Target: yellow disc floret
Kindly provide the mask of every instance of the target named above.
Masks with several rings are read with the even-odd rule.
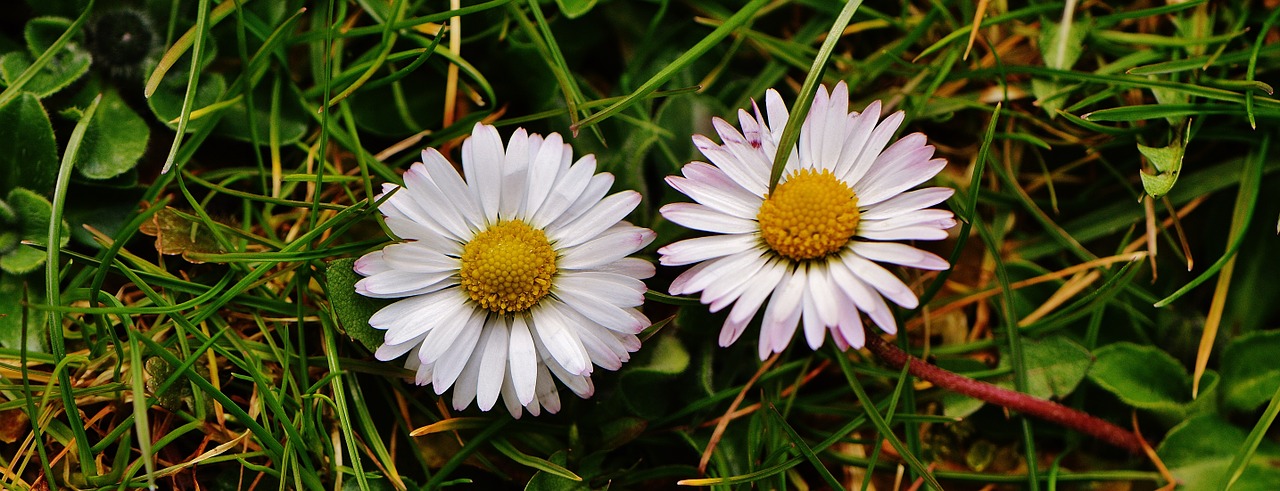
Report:
[[[772,250],[785,257],[799,261],[819,258],[840,250],[856,232],[860,216],[856,196],[852,189],[828,170],[803,169],[792,173],[766,197],[757,216],[763,239]]]
[[[467,294],[483,308],[499,314],[526,311],[549,292],[553,276],[556,272],[556,253],[543,232],[517,220],[500,222],[479,233],[464,248],[460,267],[461,286]]]

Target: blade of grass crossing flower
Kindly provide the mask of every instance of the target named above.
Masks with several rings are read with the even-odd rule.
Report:
[[[911,470],[924,479],[927,484],[940,491],[944,489],[925,465],[898,439],[885,419],[881,416],[880,411],[865,391],[853,370],[852,366],[845,353],[833,347],[833,356],[839,365],[849,384],[863,408],[866,415],[883,438],[887,440]],[[832,435],[835,437],[844,435]]]
[[[207,30],[209,26],[209,0],[199,0],[197,8],[197,21],[193,31],[188,31],[188,35],[194,33],[191,67],[188,74],[188,80],[181,111],[174,138],[160,174],[166,174],[173,165],[188,124],[198,86],[201,59],[203,55]],[[157,87],[164,74],[159,65],[148,83],[149,90],[145,92],[148,97],[154,92],[153,82]],[[229,4],[234,7],[236,1],[229,0],[220,6],[220,8]],[[229,10],[222,15],[227,15]]]
[[[575,132],[583,127],[592,125],[610,117],[658,89],[660,85],[669,80],[695,60],[703,55],[732,32],[746,24],[762,8],[771,0],[751,0],[710,34],[663,68],[630,94],[603,110],[580,121],[571,129]]]
[[[59,255],[61,240],[61,224],[72,168],[88,127],[103,97],[101,92],[84,111],[67,143],[60,165],[52,200],[52,214],[50,218],[47,239],[45,270],[46,300],[53,305],[61,305]],[[76,448],[83,474],[88,477],[95,476],[94,459],[90,451],[90,444],[78,411],[70,410],[65,412],[76,443]],[[62,327],[62,314],[51,311],[46,313],[52,353],[59,359],[65,358],[67,354]],[[61,369],[58,373],[59,386],[65,408],[77,408],[69,372]]]
[[[1244,165],[1241,169],[1240,189],[1237,195],[1232,217],[1232,223],[1228,236],[1230,240],[1228,249],[1224,254],[1199,276],[1170,295],[1154,304],[1157,308],[1166,306],[1209,279],[1221,269],[1235,254],[1243,243],[1244,238],[1255,210],[1271,137],[1271,133],[1263,133],[1257,151],[1249,158],[1245,159]]]
[[[1267,432],[1280,412],[1280,388],[1277,388],[1262,416],[1248,435],[1240,452],[1236,454],[1228,468],[1225,481],[1222,486],[1222,491],[1229,491],[1239,480],[1259,446],[1266,436]]]
[[[997,126],[1003,103],[997,103],[994,108],[974,163],[970,183],[964,192],[966,193],[963,214],[956,214],[963,220],[956,244],[948,259],[948,264],[956,264],[970,236],[973,224],[972,220],[976,215],[976,209],[981,188],[981,184],[989,154],[991,144],[997,131]],[[954,269],[949,268],[940,272],[920,298],[919,303],[924,306],[938,293]]]
[[[0,106],[3,106],[15,97],[22,93],[23,86],[42,71],[76,34],[81,32],[81,28],[92,12],[95,0],[89,0],[82,12],[63,34],[59,37],[28,67],[19,74],[0,95]]]
[[[775,421],[785,431],[793,445],[815,469],[826,483],[829,489],[844,489],[841,484],[830,472],[821,461],[810,446],[805,443],[798,433],[790,426],[774,405],[770,402],[768,413]]]
[[[827,63],[845,28],[863,0],[848,0],[838,15],[819,50],[791,109],[787,124],[781,134],[773,161],[768,188],[771,194],[780,179],[792,150],[799,138],[799,133],[826,68]]]
[[[338,416],[340,424],[340,429],[350,454],[351,464],[358,483],[361,489],[369,489],[369,484],[363,468],[359,441],[355,438],[351,416],[349,410],[349,403],[346,396],[343,378],[350,376],[343,372],[338,356],[338,350],[333,326],[326,322],[322,329],[325,357],[330,373],[341,374],[330,382],[334,404],[334,409]],[[335,448],[335,452],[341,451]]]
[[[1255,77],[1259,52],[1264,42],[1267,35],[1280,16],[1280,9],[1274,9],[1263,24],[1255,41],[1252,48],[1246,73],[1246,81],[1253,81]],[[1252,91],[1247,91],[1245,95],[1245,101],[1247,116],[1250,124],[1252,128],[1257,129],[1254,112],[1254,95]]]

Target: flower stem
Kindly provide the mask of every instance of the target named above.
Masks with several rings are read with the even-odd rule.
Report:
[[[1064,426],[1135,454],[1143,454],[1142,442],[1134,433],[1105,420],[1048,400],[1039,399],[1023,393],[1003,388],[956,374],[914,358],[901,349],[886,342],[875,333],[867,331],[866,348],[891,367],[897,369],[909,364],[908,370],[911,375],[930,382],[938,387],[978,399]]]

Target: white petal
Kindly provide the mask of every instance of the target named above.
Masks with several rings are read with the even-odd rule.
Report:
[[[589,374],[591,370],[591,364],[584,347],[576,334],[576,329],[568,324],[568,320],[557,309],[555,303],[543,302],[533,313],[534,322],[531,327],[537,342],[546,348],[546,353],[572,374]]]
[[[391,269],[398,272],[419,273],[430,273],[456,271],[460,268],[460,263],[457,257],[450,257],[419,242],[406,243],[389,245],[383,249],[384,257]]]
[[[502,385],[505,381],[507,364],[509,331],[503,321],[490,319],[486,323],[479,347],[481,359],[479,366],[479,377],[477,389],[477,406],[483,411],[487,411],[492,408],[500,394]]]
[[[865,341],[865,334],[859,313],[855,308],[855,303],[840,292],[838,295],[842,301],[837,302],[839,321],[836,327],[836,332],[847,346],[857,349],[863,348]]]
[[[565,248],[580,244],[597,236],[605,230],[616,224],[632,212],[641,200],[641,195],[634,191],[624,191],[605,198],[580,217],[562,226],[547,229],[548,237],[557,248]]]
[[[690,264],[716,258],[738,254],[750,251],[759,247],[760,239],[753,235],[713,235],[684,240],[670,244],[659,249],[660,263],[665,266],[676,266]]]
[[[564,368],[555,363],[549,363],[545,365],[553,375],[563,383],[573,392],[583,398],[590,397],[594,390],[589,377],[585,375],[570,373]]]
[[[392,267],[386,262],[384,252],[381,250],[368,253],[356,260],[353,266],[353,270],[357,273],[364,276],[369,276],[384,272],[391,271]]]
[[[612,174],[606,172],[593,175],[587,186],[573,203],[558,217],[543,230],[557,229],[573,221],[594,207],[602,200],[613,184],[614,178]]]
[[[954,194],[955,189],[940,187],[931,187],[903,193],[871,206],[863,208],[860,217],[865,220],[879,220],[892,218],[929,207],[945,201]]]
[[[520,208],[523,204],[527,186],[529,160],[531,155],[530,146],[530,138],[524,128],[518,128],[510,138],[504,157],[499,198],[500,202],[499,215],[502,219],[512,219],[518,216]]]
[[[785,349],[798,326],[802,308],[802,299],[805,282],[803,269],[790,272],[779,282],[768,302],[764,314],[760,336],[759,353],[761,360],[766,359],[771,352],[780,352]]]
[[[469,337],[468,330],[479,330],[483,323],[485,313],[464,303],[458,302],[461,307],[445,312],[440,317],[428,317],[437,326],[432,328],[424,340],[418,354],[418,358],[425,364],[437,363],[439,359],[447,357],[450,352],[457,350],[460,343]],[[437,372],[441,369],[437,367]]]
[[[453,282],[449,280],[453,273],[448,271],[432,273],[424,273],[401,271],[387,271],[363,279],[357,282],[355,286],[356,291],[362,295],[374,298],[399,298],[430,293],[451,286]]]
[[[918,307],[918,299],[912,290],[896,276],[882,267],[850,251],[846,251],[840,255],[840,260],[856,275],[874,288],[887,298],[905,308],[912,309]]]
[[[594,269],[617,261],[639,250],[652,241],[655,235],[651,230],[637,227],[629,228],[607,232],[593,239],[573,247],[561,250],[557,265],[557,269]]]
[[[510,337],[508,349],[508,372],[516,398],[521,406],[527,405],[534,399],[536,392],[536,380],[539,361],[539,357],[524,316],[517,315],[511,323],[510,328]]]
[[[561,136],[557,133],[550,133],[542,143],[536,154],[531,156],[529,168],[529,174],[527,192],[522,210],[524,219],[531,218],[542,205],[555,183],[561,171],[560,164],[564,146]]]
[[[901,227],[883,231],[873,231],[859,232],[859,236],[863,238],[880,241],[923,240],[941,240],[947,238],[948,234],[945,230],[955,225],[954,219],[950,219],[941,223],[935,224]]]
[[[823,146],[827,128],[825,126],[830,103],[826,87],[820,85],[814,95],[810,110],[802,124],[798,141],[800,168],[807,168],[820,167],[824,157]]]
[[[590,320],[612,330],[629,334],[635,334],[644,330],[648,325],[641,322],[627,313],[626,310],[631,310],[610,303],[594,296],[590,291],[579,291],[571,289],[562,288],[557,291],[555,295],[568,306]]]
[[[844,134],[841,138],[842,145],[840,161],[835,165],[833,172],[836,176],[847,183],[854,182],[850,180],[854,167],[861,161],[860,157],[867,148],[867,144],[871,137],[881,113],[881,102],[877,100],[868,105],[861,114],[848,114],[842,127]],[[874,155],[864,162],[870,164],[874,159]],[[873,151],[879,152],[878,148]]]
[[[732,255],[707,262],[705,267],[700,268],[696,266],[672,281],[670,288],[671,293],[676,295],[700,292],[713,283],[721,280],[727,275],[736,274],[753,261],[765,261],[762,257],[764,251],[756,250],[748,250]]]
[[[481,216],[475,206],[474,199],[456,172],[435,149],[429,149],[423,152],[424,162],[430,162],[430,167],[438,170],[430,171],[427,166],[415,164],[404,176],[407,190],[428,218],[414,218],[420,222],[434,221],[444,228],[453,239],[461,241],[468,241],[480,224]],[[438,185],[433,179],[445,181],[443,185]],[[452,178],[446,174],[452,172]],[[436,177],[432,173],[441,175]]]
[[[901,110],[890,115],[877,125],[871,134],[853,166],[843,180],[847,183],[857,183],[864,179],[864,175],[874,171],[875,167],[881,164],[882,151],[902,122],[905,116]],[[855,184],[855,193],[858,190]]]
[[[594,155],[586,155],[570,168],[560,177],[535,215],[531,218],[530,225],[539,228],[544,228],[562,215],[581,194],[585,190],[596,170],[596,161]]]
[[[562,272],[556,279],[552,292],[568,291],[578,293],[587,292],[598,301],[603,301],[621,307],[631,307],[640,305],[643,301],[647,288],[643,282],[636,278],[624,275],[598,271],[575,271],[571,272]]]
[[[684,166],[683,171],[686,177],[669,176],[665,179],[669,185],[688,196],[697,202],[729,215],[745,219],[755,219],[764,198],[741,187],[719,169],[701,162],[692,162]]]
[[[761,153],[757,154],[747,153],[748,158],[746,162],[729,148],[717,145],[708,138],[701,135],[694,135],[692,139],[695,146],[708,160],[739,186],[757,196],[762,196],[766,193],[769,175],[768,160]]]
[[[420,342],[426,337],[426,332],[419,336],[397,344],[384,343],[375,350],[375,358],[381,361],[389,361],[400,357],[417,347]],[[416,357],[410,357],[410,359],[416,360]]]
[[[872,242],[854,241],[851,246],[852,250],[861,256],[871,260],[930,270],[944,270],[949,268],[950,264],[944,259],[932,253],[903,244],[892,242]]]
[[[873,292],[870,286],[852,272],[843,261],[839,260],[828,261],[828,270],[832,276],[832,280],[856,305],[858,309],[868,314],[872,321],[884,331],[892,334],[896,332],[896,322],[888,307],[881,296]]]
[[[596,268],[602,272],[606,272],[624,275],[639,279],[646,279],[652,277],[656,272],[655,266],[647,260],[628,257]]]
[[[464,323],[465,327],[457,337],[449,343],[448,349],[443,352],[438,360],[430,361],[422,356],[420,351],[419,359],[425,364],[433,365],[432,382],[433,390],[439,395],[452,386],[473,354],[482,329],[485,314],[480,312],[474,312],[469,320]],[[431,335],[429,334],[423,345],[425,347],[429,346]],[[433,335],[441,330],[434,330]]]
[[[473,351],[467,360],[455,383],[452,398],[452,407],[459,411],[465,410],[475,398],[480,377],[480,365],[483,354],[483,343],[484,333],[481,333],[481,341],[477,343]]]
[[[732,234],[746,234],[755,232],[759,230],[759,223],[753,220],[733,216],[700,204],[690,203],[672,203],[664,206],[659,210],[663,217],[687,228],[717,233]]]
[[[561,408],[558,390],[553,380],[547,365],[543,364],[539,364],[538,369],[537,398],[529,406],[530,412],[536,416],[539,405],[546,409],[550,413],[554,414]]]
[[[853,189],[858,197],[860,206],[870,206],[892,197],[928,180],[940,172],[946,166],[946,161],[942,159],[928,160],[934,151],[932,146],[918,148],[913,152],[882,163],[878,161],[862,180],[853,185]]]
[[[486,223],[492,224],[497,222],[504,164],[505,158],[502,140],[496,129],[492,126],[476,123],[470,137],[462,142],[462,161],[468,184],[480,205]]]
[[[835,326],[839,321],[837,304],[842,301],[839,294],[838,287],[833,284],[828,271],[830,267],[825,263],[809,263],[807,294],[812,296],[816,313],[824,326]]]
[[[504,405],[513,418],[518,419],[522,416],[524,406],[519,399],[515,392],[515,388],[509,376],[502,385],[501,394]],[[536,377],[536,365],[533,369]],[[532,398],[532,388],[530,392]]]
[[[464,301],[455,291],[445,291],[410,297],[393,303],[374,313],[369,320],[371,326],[378,329],[387,329],[385,343],[397,344],[416,337],[440,326],[442,322],[467,310]]]

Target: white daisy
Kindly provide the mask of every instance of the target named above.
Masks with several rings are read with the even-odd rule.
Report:
[[[653,276],[654,266],[645,260],[627,257],[652,242],[655,233],[622,220],[642,199],[634,190],[605,196],[615,180],[610,173],[596,173],[595,156],[587,155],[571,164],[572,150],[556,132],[545,138],[518,128],[505,148],[496,128],[478,123],[462,146],[462,165],[467,182],[436,149],[428,149],[404,176],[405,186],[383,185],[383,195],[395,192],[379,207],[390,230],[405,241],[365,255],[356,262],[355,270],[366,277],[356,284],[357,292],[375,298],[404,298],[379,310],[369,321],[374,328],[386,330],[384,343],[374,355],[385,362],[409,353],[405,366],[415,371],[418,385],[431,384],[438,395],[453,387],[452,407],[462,411],[475,399],[480,410],[490,410],[500,395],[512,416],[559,411],[560,400],[553,376],[581,398],[591,397],[593,365],[616,371],[641,344],[636,335],[651,324],[639,310],[647,286],[640,280]]]
[[[768,90],[764,115],[756,105],[754,116],[740,109],[741,131],[717,117],[712,121],[724,145],[718,145],[700,134],[692,140],[711,163],[691,162],[682,168],[683,177],[669,176],[666,182],[698,203],[673,203],[659,210],[665,218],[686,227],[714,234],[682,241],[660,248],[661,264],[673,266],[698,263],[671,282],[672,295],[701,293],[701,300],[715,312],[733,304],[719,336],[721,347],[735,342],[763,305],[764,311],[759,344],[760,358],[785,349],[801,323],[810,348],[821,347],[828,329],[841,349],[863,346],[865,338],[858,310],[864,312],[885,332],[896,333],[896,323],[884,297],[905,308],[916,308],[919,300],[909,287],[876,261],[932,270],[948,269],[948,262],[938,256],[892,240],[941,240],[956,223],[950,210],[926,209],[951,197],[953,189],[935,187],[903,192],[936,176],[947,162],[932,158],[935,148],[925,144],[925,135],[913,132],[885,148],[904,118],[900,111],[880,121],[881,103],[875,101],[861,113],[848,111],[848,87],[840,81],[829,96],[825,87],[820,87],[778,185],[769,195],[768,184],[774,154],[789,116],[778,92]]]

